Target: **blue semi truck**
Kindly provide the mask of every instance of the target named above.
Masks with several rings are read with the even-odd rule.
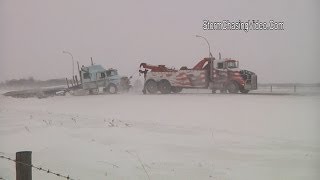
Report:
[[[80,73],[81,83],[82,89],[87,90],[88,90],[90,94],[94,94],[97,93],[102,90],[103,92],[111,94],[115,94],[119,92],[120,91],[129,91],[130,87],[131,87],[129,78],[125,76],[121,76],[119,75],[117,70],[112,68],[108,69],[103,68],[101,65],[92,65],[90,66],[82,66],[79,72]]]

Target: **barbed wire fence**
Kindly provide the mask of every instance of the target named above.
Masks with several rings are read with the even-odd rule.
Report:
[[[68,175],[63,175],[63,174],[52,171],[50,169],[46,169],[38,166],[32,165],[34,164],[29,164],[15,160],[15,159],[2,155],[0,155],[0,156],[1,159],[5,159],[9,161],[10,161],[26,166],[30,167],[36,170],[45,172],[49,174],[55,175],[55,176],[69,180],[76,180],[76,179],[72,178]],[[6,180],[2,177],[0,177],[0,180]],[[77,180],[80,180],[78,178]]]

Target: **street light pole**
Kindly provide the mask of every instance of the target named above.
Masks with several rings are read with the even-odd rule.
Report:
[[[205,37],[198,35],[195,36],[201,38],[205,40],[208,46],[209,50],[209,57],[212,57],[210,46],[209,42],[208,41]]]
[[[69,54],[71,56],[72,60],[72,73],[74,79],[74,60],[73,56],[70,52],[66,51],[61,52],[67,54]]]
[[[209,78],[212,82],[214,78],[213,77],[213,68],[214,68],[213,64],[213,60],[214,60],[211,52],[210,45],[208,41],[205,37],[198,35],[195,36],[201,38],[205,40],[208,46],[209,50],[210,65],[210,69],[209,74],[210,72],[210,78]]]

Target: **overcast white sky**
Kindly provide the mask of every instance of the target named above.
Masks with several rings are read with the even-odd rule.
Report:
[[[257,72],[260,82],[298,82],[309,83],[320,82],[320,50],[320,40],[319,36],[320,24],[320,4],[318,0],[298,1],[289,0],[285,1],[272,0],[259,2],[251,0],[243,1],[170,1],[144,1],[64,0],[0,0],[0,81],[16,78],[25,78],[32,76],[37,79],[72,77],[72,64],[70,56],[61,52],[65,50],[71,52],[76,60],[83,64],[88,65],[92,56],[95,63],[108,67],[118,68],[120,74],[129,75],[136,71],[141,61],[153,64],[163,64],[179,68],[184,65],[191,67],[208,54],[207,46],[203,40],[195,37],[196,34],[206,36],[211,43],[213,55],[217,57],[220,51],[223,57],[229,57],[239,60],[241,68]],[[202,26],[204,19],[215,21],[229,20],[234,21],[240,20],[245,21],[254,19],[262,21],[284,21],[285,31],[251,31],[247,33],[243,31],[203,31]]]

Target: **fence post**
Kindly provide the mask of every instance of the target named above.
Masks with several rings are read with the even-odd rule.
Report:
[[[272,84],[270,87],[270,91],[272,92]]]
[[[32,166],[31,168],[32,162],[32,157],[31,159],[32,152],[30,151],[21,151],[16,153],[16,180],[32,180]],[[22,163],[19,163],[20,162]],[[26,164],[28,165],[25,165]]]
[[[296,85],[294,85],[294,93],[296,93]]]

